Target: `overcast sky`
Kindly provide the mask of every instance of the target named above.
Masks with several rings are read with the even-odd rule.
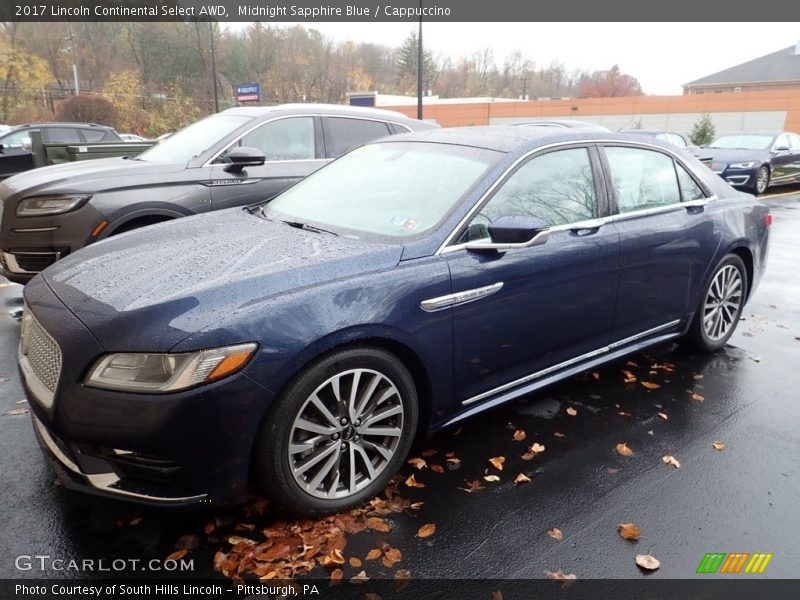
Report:
[[[491,46],[499,66],[507,54],[519,49],[541,66],[559,60],[570,70],[578,68],[592,70],[607,69],[618,63],[621,70],[638,78],[646,94],[681,94],[681,84],[785,47],[796,44],[800,37],[800,24],[793,23],[472,23],[424,23],[423,43],[436,57],[449,56],[456,58],[468,56],[477,49]],[[417,23],[301,23],[339,41],[372,42],[395,46],[400,44]]]

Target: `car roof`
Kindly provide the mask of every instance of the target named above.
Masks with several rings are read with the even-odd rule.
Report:
[[[668,133],[676,135],[684,135],[680,133],[672,130],[662,129],[625,129],[619,133],[628,133],[651,134],[663,134]]]
[[[536,119],[538,120],[523,121],[512,123],[509,125],[520,126],[542,126],[547,127],[558,126],[566,128],[594,128],[599,131],[609,131],[606,127],[595,123],[574,119]]]
[[[45,127],[65,127],[63,126],[74,127],[90,128],[92,127],[112,130],[112,127],[91,123],[67,122],[42,122],[40,123],[26,123],[13,126],[10,129],[17,130],[26,128]]]
[[[599,131],[563,128],[531,127],[522,127],[511,125],[487,126],[444,128],[399,134],[382,142],[425,142],[469,146],[509,153],[521,150],[528,150],[550,144],[562,142],[601,141],[616,141],[631,142],[630,136],[618,133]],[[672,151],[673,147],[657,140],[647,142]]]
[[[258,118],[275,115],[276,113],[297,114],[320,113],[350,116],[357,116],[378,118],[395,121],[419,121],[410,118],[399,112],[367,107],[358,107],[346,105],[301,103],[270,106],[235,107],[225,110],[221,114],[249,116]]]

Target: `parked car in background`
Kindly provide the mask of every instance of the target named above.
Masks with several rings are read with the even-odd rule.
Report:
[[[122,140],[126,142],[138,142],[149,141],[148,138],[134,134],[130,133],[123,133],[119,135]]]
[[[55,123],[33,123],[16,126],[0,132],[0,180],[34,168],[30,135],[32,131],[41,131],[44,143],[63,143],[76,144],[96,142],[118,142],[122,140],[113,128],[99,125],[83,123]]]
[[[560,129],[571,129],[589,131],[610,131],[609,129],[601,125],[589,122],[579,120],[571,119],[554,120],[550,119],[542,119],[540,120],[532,120],[528,121],[511,123],[510,125],[517,126],[529,126],[546,127]]]
[[[14,177],[0,184],[2,219],[0,226],[0,272],[12,281],[23,283],[47,266],[78,249],[113,235],[157,222],[214,210],[249,204],[271,198],[336,157],[368,141],[403,132],[438,127],[430,123],[414,120],[395,112],[345,106],[300,104],[269,107],[232,108],[200,121],[167,138],[136,157],[102,159],[47,167]]]
[[[765,132],[761,133],[743,132],[720,136],[705,148],[712,157],[710,165],[713,171],[734,187],[741,188],[756,195],[763,194],[769,187],[800,182],[800,136],[791,132]]]
[[[517,127],[491,127],[412,132],[363,146],[308,177],[263,206],[217,212],[157,225],[88,247],[50,267],[26,286],[19,363],[37,434],[45,451],[59,462],[68,485],[108,496],[162,504],[225,503],[244,499],[250,482],[284,508],[307,514],[338,512],[376,495],[403,464],[419,428],[441,428],[568,377],[652,345],[683,338],[704,352],[723,348],[764,271],[771,217],[768,206],[736,191],[694,159],[670,146],[614,134]]]
[[[711,161],[711,155],[703,149],[691,143],[689,137],[684,134],[671,131],[652,129],[632,129],[621,132],[623,133],[642,136],[646,138],[655,139],[675,146],[682,149],[697,158],[702,162],[709,165]]]

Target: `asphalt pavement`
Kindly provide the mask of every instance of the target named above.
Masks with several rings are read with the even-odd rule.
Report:
[[[672,343],[631,357],[484,414],[426,440],[413,454],[428,463],[422,470],[407,465],[398,486],[401,497],[423,505],[384,516],[392,531],[348,533],[344,557],[361,557],[362,566],[342,565],[345,579],[364,569],[370,578],[392,577],[402,568],[414,578],[538,578],[559,570],[582,579],[645,577],[633,561],[636,554],[650,554],[662,563],[654,578],[692,578],[705,553],[762,552],[774,555],[764,572],[749,578],[794,578],[800,561],[800,428],[800,278],[800,196],[799,192],[765,198],[774,216],[768,271],[728,347],[713,355],[694,355]],[[193,577],[223,577],[214,570],[214,553],[230,551],[229,535],[249,536],[259,542],[263,528],[286,524],[284,515],[244,508],[202,511],[146,508],[74,493],[60,487],[38,449],[31,427],[26,411],[15,360],[19,323],[8,315],[20,305],[21,287],[0,280],[0,558],[0,579],[80,576],[73,572],[16,568],[15,557],[39,553],[68,559],[163,558],[185,545],[194,561]],[[365,557],[377,545],[387,544],[401,551],[401,560],[390,567]],[[635,523],[642,532],[639,541],[627,541],[618,534],[619,523]],[[435,533],[425,538],[417,534],[422,524],[435,524]],[[411,474],[426,487],[410,488],[403,482]],[[504,457],[503,470],[498,470],[488,459]],[[623,457],[616,448],[624,443],[634,454]],[[680,468],[664,463],[664,456],[674,456]],[[521,457],[534,442],[540,451]],[[532,481],[514,484],[520,472]],[[485,475],[496,475],[500,481],[486,481]],[[482,489],[466,492],[477,481]],[[328,576],[320,566],[314,573]]]

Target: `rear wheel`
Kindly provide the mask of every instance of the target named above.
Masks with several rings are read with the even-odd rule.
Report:
[[[734,254],[728,254],[716,268],[696,310],[688,335],[689,341],[697,348],[703,351],[710,352],[717,350],[725,345],[735,330],[745,302],[748,284],[745,266],[741,258]]]
[[[253,460],[253,478],[262,491],[285,508],[305,514],[323,514],[340,511],[358,504],[379,493],[404,462],[413,441],[418,419],[417,394],[412,377],[401,361],[386,351],[368,347],[354,347],[337,352],[314,363],[302,371],[270,407],[255,445]]]
[[[760,195],[766,192],[769,186],[770,180],[770,168],[766,165],[762,165],[756,172],[753,188],[754,195]]]

